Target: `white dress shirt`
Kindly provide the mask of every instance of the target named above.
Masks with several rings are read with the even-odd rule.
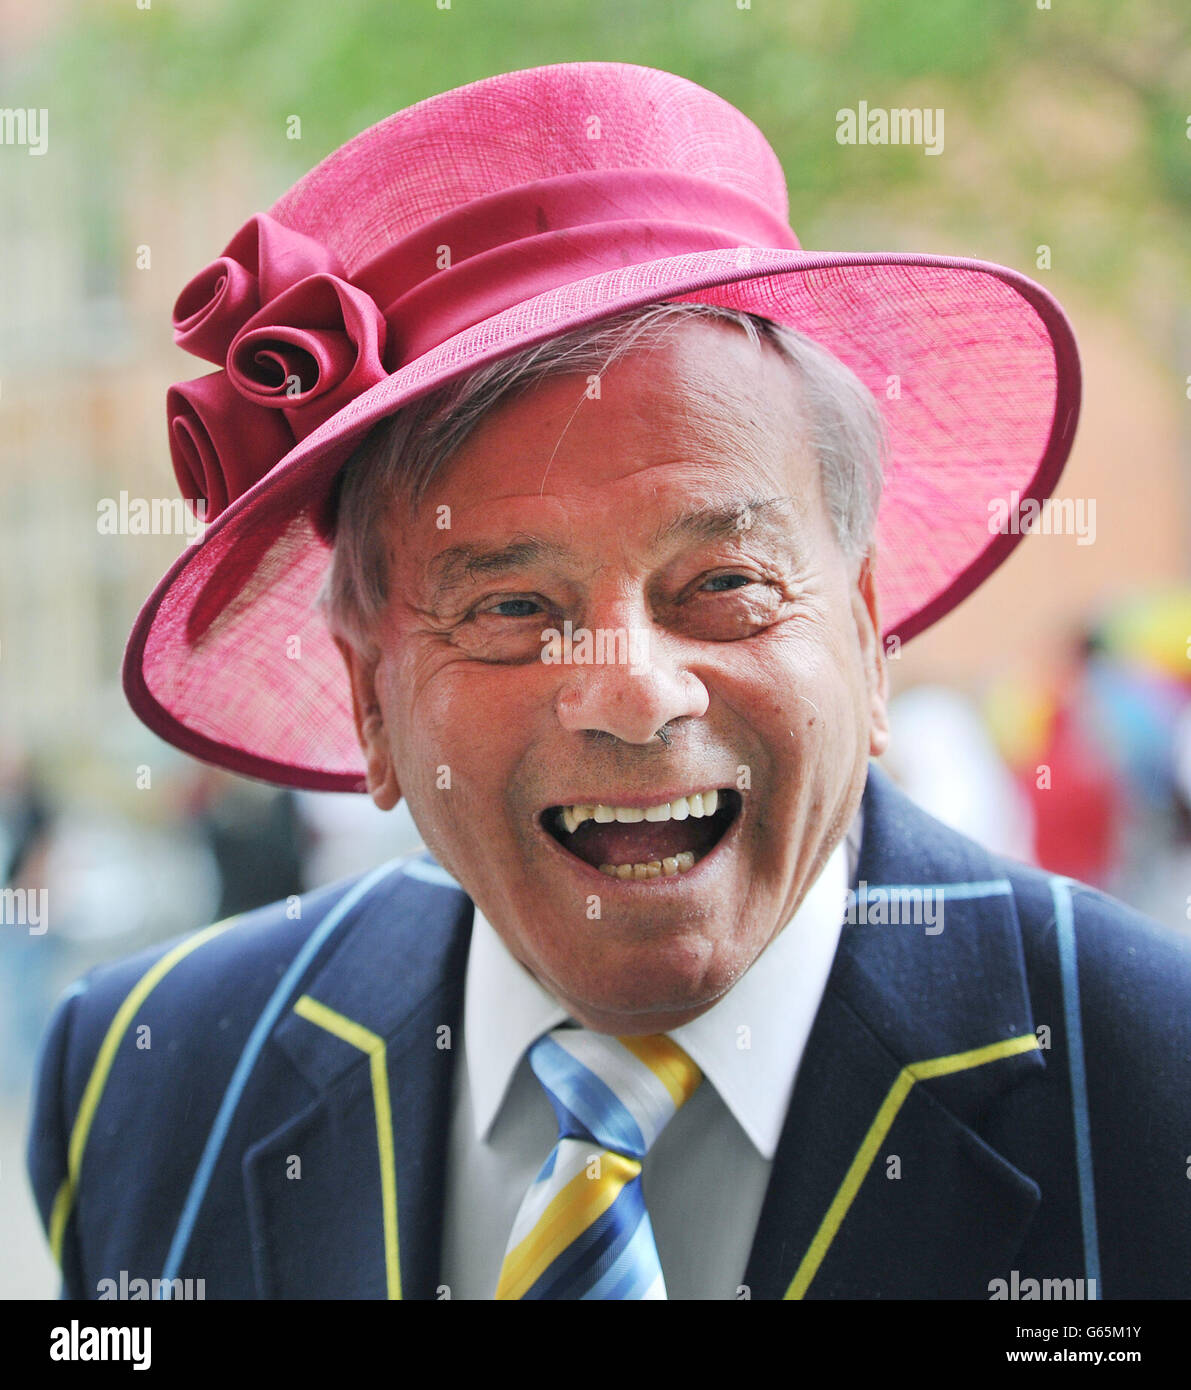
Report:
[[[642,1182],[669,1299],[734,1299],[738,1297],[796,1075],[838,945],[847,887],[855,881],[862,815],[860,811],[791,920],[728,994],[699,1018],[669,1033],[703,1069],[704,1081],[659,1137],[644,1161]],[[441,1280],[453,1299],[492,1299],[513,1222],[526,1191],[557,1140],[557,1122],[544,1090],[528,1066],[527,1049],[543,1033],[567,1021],[570,1015],[510,954],[492,926],[476,907],[466,975],[462,1053],[456,1066],[449,1141]]]

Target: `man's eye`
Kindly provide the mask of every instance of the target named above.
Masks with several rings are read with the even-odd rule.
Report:
[[[751,578],[742,574],[726,574],[711,577],[702,587],[706,589],[710,588],[712,592],[725,592],[742,587],[753,582]]]
[[[499,602],[488,608],[481,610],[476,616],[490,615],[514,618],[532,616],[534,610],[541,611],[541,605],[533,600],[522,598],[512,598]]]

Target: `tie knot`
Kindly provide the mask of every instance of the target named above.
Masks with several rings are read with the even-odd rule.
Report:
[[[559,1122],[559,1138],[591,1139],[609,1150],[642,1160],[670,1119],[698,1087],[703,1073],[683,1049],[665,1035],[617,1038],[581,1029],[559,1028],[537,1040],[528,1053],[531,1067],[546,1091]]]

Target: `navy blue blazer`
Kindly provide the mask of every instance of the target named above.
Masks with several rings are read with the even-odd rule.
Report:
[[[751,1298],[988,1298],[1035,1297],[1191,1297],[1191,949],[1186,941],[1088,887],[1000,859],[921,812],[875,767],[869,769],[857,892],[797,1079],[744,1279]],[[425,854],[94,970],[60,1002],[43,1046],[29,1151],[31,1179],[68,1297],[93,1298],[144,1281],[203,1280],[206,1298],[441,1298],[439,1263],[452,1072],[457,1057],[472,903],[454,881]],[[912,914],[915,889],[942,893],[942,927],[889,921]]]

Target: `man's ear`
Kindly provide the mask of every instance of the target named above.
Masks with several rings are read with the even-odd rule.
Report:
[[[888,699],[888,673],[883,642],[875,575],[876,550],[871,545],[861,561],[853,595],[853,608],[869,692],[870,706],[870,756],[879,757],[886,751],[890,737],[887,705]]]
[[[351,687],[353,715],[358,740],[365,757],[367,790],[380,810],[391,810],[402,797],[393,764],[376,685],[376,675],[380,653],[364,654],[345,639],[335,635],[335,641],[347,667]]]

